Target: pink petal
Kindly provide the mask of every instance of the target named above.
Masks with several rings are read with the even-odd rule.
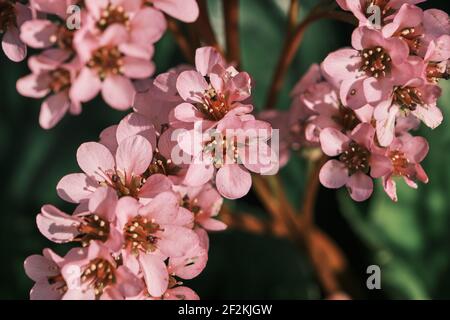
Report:
[[[46,96],[50,91],[48,87],[49,81],[49,77],[45,74],[40,75],[34,74],[30,74],[18,80],[16,86],[17,91],[22,95],[27,97],[34,98],[42,98]]]
[[[215,48],[211,47],[203,47],[196,50],[196,55],[195,60],[196,68],[201,75],[204,76],[208,75],[212,70],[214,66],[219,65],[225,67],[226,63],[224,59],[219,52]]]
[[[337,130],[333,128],[327,128],[321,131],[320,136],[321,147],[324,153],[329,156],[336,156],[342,153],[344,148],[351,140],[344,134]]]
[[[174,220],[175,220],[178,214],[179,204],[179,199],[174,193],[170,192],[165,192],[158,195],[153,199],[144,207],[139,210],[139,214],[146,216],[151,219],[155,219],[156,223],[161,224],[170,224]]]
[[[96,190],[92,195],[89,200],[88,207],[89,205],[89,211],[96,214],[105,219],[109,221],[113,221],[115,217],[114,214],[116,205],[118,201],[118,197],[116,192],[114,189],[107,187],[101,187]]]
[[[192,279],[198,276],[203,271],[206,266],[208,259],[208,254],[206,249],[198,245],[193,247],[183,256],[176,258],[171,258],[169,261],[169,266],[170,272],[176,274],[177,277],[188,280]]]
[[[89,142],[81,145],[77,152],[77,160],[80,167],[89,177],[93,177],[98,181],[105,181],[105,172],[111,170],[115,169],[115,161],[113,156],[108,148],[99,143],[93,142]]]
[[[171,191],[173,185],[171,181],[167,176],[160,174],[152,174],[147,180],[144,185],[141,189],[139,193],[139,198],[154,198],[159,194],[164,192]]]
[[[122,76],[112,75],[114,76],[109,76],[104,80],[102,88],[102,96],[106,103],[112,107],[118,110],[127,110],[132,106],[135,90],[132,83],[129,79]]]
[[[179,226],[171,225],[164,225],[163,227],[164,231],[161,233],[161,237],[158,240],[157,245],[163,254],[169,257],[179,257],[183,256],[187,254],[189,250],[197,246],[199,242],[198,238],[195,232],[188,228]]]
[[[155,7],[160,10],[173,17],[184,22],[190,23],[196,21],[199,15],[199,9],[196,0],[154,0],[153,2]]]
[[[24,265],[26,275],[31,279],[36,282],[43,280],[47,281],[47,277],[56,276],[60,273],[58,265],[49,259],[41,255],[32,255],[25,260]]]
[[[216,176],[216,183],[217,189],[221,195],[229,199],[236,199],[241,198],[247,194],[250,190],[252,184],[252,180],[251,175],[247,170],[243,169],[238,165],[226,165],[219,169]]]
[[[192,187],[201,186],[205,184],[211,180],[213,176],[214,172],[214,166],[211,164],[194,164],[189,165],[185,178],[183,182],[185,184]]]
[[[175,118],[180,121],[185,122],[194,122],[203,120],[204,117],[202,113],[193,105],[189,103],[182,103],[175,108],[174,113]]]
[[[115,209],[116,209],[116,214],[118,221],[118,227],[122,230],[129,221],[131,219],[138,215],[138,212],[141,206],[137,200],[133,198],[129,197],[124,197],[119,200]]]
[[[19,62],[25,59],[27,52],[27,48],[25,44],[20,40],[20,35],[19,30],[15,27],[9,27],[5,34],[3,35],[2,46],[4,52],[7,57],[11,60],[15,62]]]
[[[340,81],[344,80],[349,77],[358,70],[358,64],[361,60],[357,51],[352,49],[342,49],[337,51],[330,54],[324,61],[322,65],[323,70],[328,76],[332,78]]]
[[[116,155],[116,163],[117,169],[121,170],[126,173],[126,177],[129,178],[140,175],[147,170],[151,162],[153,154],[153,150],[151,145],[148,140],[141,136],[135,136],[126,139],[119,144]]]
[[[376,154],[372,154],[370,158],[371,174],[372,178],[379,178],[385,176],[390,173],[391,173],[393,169],[391,160],[388,158],[384,156]]]
[[[188,102],[195,103],[202,102],[202,98],[205,91],[208,87],[208,84],[201,74],[195,71],[185,71],[178,76],[177,83],[177,89],[180,95],[184,100]]]
[[[72,84],[70,91],[70,96],[72,100],[83,102],[87,102],[93,99],[100,92],[102,84],[96,73],[94,73],[91,69],[87,68],[83,68],[80,73],[76,79]]]
[[[139,259],[149,294],[154,297],[158,297],[162,296],[168,287],[169,281],[169,277],[165,263],[158,257],[154,255],[148,254],[140,254]]]
[[[168,290],[167,291],[164,295],[164,300],[186,300],[190,301],[195,300],[200,300],[199,296],[191,289],[187,287],[181,286],[180,287],[176,287]]]
[[[370,177],[365,174],[361,172],[356,172],[358,173],[353,174],[348,181],[347,185],[351,198],[357,202],[361,202],[367,200],[372,195],[373,191],[373,181]]]
[[[23,24],[21,28],[21,40],[29,46],[36,49],[46,48],[52,46],[53,42],[51,41],[51,37],[55,35],[58,29],[58,27],[49,20],[45,20],[33,19],[35,20],[28,21]]]
[[[133,42],[142,46],[148,44],[152,44],[156,42],[161,38],[165,31],[167,27],[166,19],[162,13],[152,8],[145,8],[140,10],[135,16],[131,22],[131,27],[132,31],[131,36]]]
[[[131,57],[126,55],[123,59],[123,74],[128,77],[134,79],[144,79],[149,77],[153,74],[155,70],[155,66],[153,62],[139,58]]]
[[[78,229],[79,224],[80,224],[79,220],[62,212],[54,206],[48,205],[41,208],[41,213],[37,216],[36,220],[39,231],[47,238],[51,241],[58,243],[66,243],[71,241],[79,234]]]
[[[70,103],[67,91],[62,92],[58,93],[51,96],[44,101],[41,107],[39,118],[39,123],[43,129],[50,129],[54,127],[63,117],[70,108]]]
[[[338,189],[345,185],[349,181],[348,171],[346,167],[342,162],[335,160],[330,160],[323,166],[321,170],[319,175],[320,181],[322,185],[328,188],[334,189]]]
[[[116,132],[117,142],[120,143],[127,138],[134,136],[139,135],[147,139],[152,145],[156,145],[156,134],[155,129],[151,121],[146,117],[137,113],[131,113],[122,120],[119,125]]]

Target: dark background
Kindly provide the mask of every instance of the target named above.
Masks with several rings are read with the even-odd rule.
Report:
[[[378,186],[373,198],[367,203],[357,204],[350,201],[346,193],[321,189],[316,209],[316,221],[343,249],[350,263],[347,290],[353,298],[384,298],[405,299],[450,298],[450,167],[450,127],[447,121],[436,130],[422,129],[420,133],[430,139],[431,151],[424,165],[431,182],[415,191],[399,185],[399,204],[393,204]],[[40,235],[35,224],[35,217],[42,205],[50,203],[70,212],[73,208],[58,199],[55,188],[58,181],[65,174],[78,171],[75,154],[78,147],[83,142],[96,140],[102,129],[119,121],[125,114],[114,111],[98,99],[85,105],[81,117],[67,117],[53,130],[45,131],[38,126],[39,101],[21,97],[15,90],[16,79],[29,73],[25,62],[17,64],[9,61],[0,53],[0,256],[0,299],[27,299],[32,283],[24,274],[23,261],[29,255],[41,252],[43,248],[50,247],[63,255],[68,247],[56,246]],[[187,283],[205,299],[218,298],[230,298],[319,299],[322,295],[314,271],[306,256],[288,241],[268,236],[258,236],[236,231],[229,231],[211,235],[210,261],[201,277]],[[288,0],[241,0],[241,28],[243,56],[243,70],[248,71],[256,80],[255,103],[258,109],[263,103],[283,41]],[[296,59],[290,70],[284,92],[279,102],[280,109],[289,108],[288,92],[312,63],[320,63],[329,52],[349,44],[352,27],[340,23],[327,21],[314,24],[309,30]],[[298,205],[301,201],[305,179],[305,166],[302,159],[294,158],[282,172],[282,176],[289,189],[291,200]],[[155,61],[160,73],[180,63],[183,59],[169,33],[157,46]],[[378,263],[382,270],[382,290],[369,292],[365,287],[367,266]],[[265,215],[254,195],[250,195],[236,204],[241,208],[261,215]],[[209,0],[211,17],[220,35],[222,22],[219,1]],[[440,105],[448,119],[450,115],[450,84],[442,82],[444,94]],[[423,7],[436,7],[450,12],[449,1],[433,0],[426,3]],[[316,1],[302,1],[302,16]]]

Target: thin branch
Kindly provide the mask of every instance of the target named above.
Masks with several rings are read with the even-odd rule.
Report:
[[[168,17],[167,18],[168,24],[168,28],[172,33],[179,47],[187,61],[192,64],[195,60],[194,56],[195,52],[195,48],[191,47],[191,43],[183,33],[180,28],[177,21],[172,18]]]
[[[279,93],[284,83],[284,79],[289,67],[293,61],[298,50],[302,42],[305,33],[308,27],[313,23],[321,19],[328,18],[350,23],[354,23],[354,17],[346,12],[334,11],[319,11],[314,9],[305,20],[298,25],[294,33],[290,36],[288,36],[283,48],[272,82],[265,107],[267,109],[274,109],[277,102]]]
[[[197,0],[200,12],[199,17],[195,23],[196,30],[198,33],[201,40],[203,44],[214,47],[221,52],[224,51],[220,47],[217,40],[209,18],[207,2],[206,0]]]
[[[240,45],[239,22],[239,0],[223,0],[224,15],[226,35],[227,56],[227,60],[232,63],[234,63],[238,66],[240,63]]]

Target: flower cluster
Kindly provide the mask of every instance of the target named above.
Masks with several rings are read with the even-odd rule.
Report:
[[[179,281],[192,279],[201,273],[207,264],[209,243],[207,231],[222,231],[227,226],[216,218],[224,198],[234,199],[242,197],[248,193],[252,183],[249,171],[262,174],[276,173],[276,157],[270,147],[271,129],[270,124],[255,119],[250,113],[254,108],[248,103],[251,93],[251,80],[249,75],[229,66],[218,52],[210,47],[197,49],[196,68],[182,66],[138,84],[139,91],[134,98],[134,110],[117,125],[109,127],[101,133],[99,142],[89,142],[79,146],[77,160],[82,173],[69,174],[62,178],[57,187],[58,195],[66,201],[77,205],[72,214],[68,214],[51,205],[44,206],[37,217],[38,228],[45,237],[56,243],[77,243],[82,246],[73,249],[62,258],[47,249],[43,254],[29,257],[25,262],[26,272],[36,283],[31,292],[32,299],[194,299],[198,296]],[[254,144],[266,146],[262,152],[252,149]],[[254,161],[255,152],[262,157]]]
[[[26,56],[27,46],[40,51],[38,55],[31,57],[28,61],[31,74],[20,79],[17,83],[17,91],[25,97],[43,99],[39,121],[41,126],[46,129],[54,127],[66,113],[79,114],[82,110],[82,104],[93,99],[100,93],[107,104],[113,108],[120,110],[128,110],[132,105],[132,100],[136,90],[134,81],[151,77],[156,69],[152,61],[154,50],[154,44],[164,35],[167,25],[164,13],[185,22],[193,22],[198,18],[199,10],[195,0],[81,0],[32,0],[28,5],[9,0],[0,0],[0,31],[4,33],[2,45],[6,55],[13,61],[22,61]]]
[[[322,167],[319,180],[326,187],[336,189],[346,186],[355,202],[367,200],[373,192],[373,179],[381,178],[385,191],[393,201],[397,201],[395,178],[402,177],[410,187],[417,188],[417,181],[428,183],[428,177],[420,164],[428,154],[429,146],[425,138],[412,136],[411,131],[418,128],[421,122],[433,129],[441,124],[444,116],[436,104],[442,92],[438,80],[449,78],[450,39],[450,23],[448,15],[440,10],[432,9],[424,11],[414,4],[422,1],[366,1],[340,0],[339,4],[343,9],[351,11],[357,18],[360,25],[352,33],[352,48],[344,48],[330,54],[320,66],[314,64],[292,92],[293,104],[289,113],[264,113],[260,116],[278,127],[277,123],[284,123],[281,146],[282,158],[287,158],[291,147],[300,145],[313,147],[320,146],[324,154],[332,158]],[[382,14],[380,19],[371,19],[373,12]],[[380,20],[380,25],[374,25],[372,21]],[[378,10],[368,10],[375,6]]]

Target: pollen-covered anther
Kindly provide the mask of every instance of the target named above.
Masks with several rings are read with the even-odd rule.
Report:
[[[395,87],[394,90],[394,102],[405,110],[413,111],[416,110],[417,106],[425,104],[422,98],[422,94],[417,88],[407,87]]]
[[[114,284],[116,280],[115,275],[115,267],[108,261],[104,259],[99,258],[94,260],[93,260],[86,266],[82,275],[81,276],[81,281],[87,284],[89,288],[93,289],[97,299],[101,296],[105,288],[109,285]]]
[[[129,25],[129,16],[122,6],[117,6],[110,4],[101,12],[101,16],[97,23],[98,28],[103,31],[105,30],[110,26],[114,24],[121,24],[127,26]]]
[[[410,175],[407,170],[410,163],[403,152],[396,150],[391,152],[390,152],[389,156],[391,160],[392,164],[393,170],[394,175],[398,176],[402,176],[409,177]]]
[[[49,87],[52,92],[53,93],[57,94],[57,93],[61,92],[70,87],[71,83],[71,76],[69,71],[65,69],[61,68],[59,68],[49,73],[50,77],[51,81],[50,79]]]
[[[223,93],[218,93],[211,85],[204,93],[202,98],[203,102],[198,104],[198,109],[209,119],[215,121],[221,120],[228,113],[229,109],[226,97]]]
[[[360,171],[364,173],[368,173],[370,168],[369,159],[370,161],[370,152],[364,147],[360,145],[353,141],[352,141],[347,148],[341,155],[339,159],[342,163],[344,163],[348,170],[350,175]]]
[[[110,231],[110,226],[108,222],[97,215],[93,214],[89,215],[83,217],[81,223],[78,228],[79,235],[73,241],[79,241],[85,247],[89,245],[91,241],[97,241],[106,242],[108,239]]]
[[[156,232],[163,231],[160,227],[153,219],[149,221],[149,220],[141,216],[137,216],[128,222],[124,228],[124,234],[126,243],[125,246],[128,247],[136,254],[140,251],[145,252],[153,252],[156,250],[156,246],[158,239]]]
[[[378,46],[378,47],[367,49],[362,50],[361,54],[362,61],[362,65],[360,70],[365,72],[369,76],[377,78],[386,76],[390,72],[391,68],[391,58],[387,52],[383,48]]]

